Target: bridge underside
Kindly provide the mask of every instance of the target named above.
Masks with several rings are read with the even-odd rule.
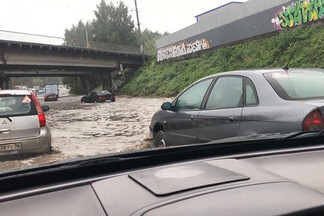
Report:
[[[104,89],[117,89],[116,80],[122,73],[123,68],[133,68],[135,69],[141,66],[142,62],[142,57],[137,53],[117,52],[113,52],[89,49],[47,45],[16,42],[0,41],[0,86],[2,90],[8,88],[8,80],[12,77],[52,77],[75,76],[80,77],[86,89],[89,85],[89,77],[94,77],[102,81],[102,85]]]

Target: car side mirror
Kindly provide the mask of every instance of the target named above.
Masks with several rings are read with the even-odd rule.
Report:
[[[46,112],[50,110],[50,107],[47,105],[43,105],[42,108],[44,112]]]
[[[172,108],[172,106],[170,102],[164,102],[161,107],[162,110],[171,110]]]

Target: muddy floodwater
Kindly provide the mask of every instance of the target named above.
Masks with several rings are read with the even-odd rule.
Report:
[[[51,130],[52,136],[52,151],[46,154],[29,157],[1,160],[0,165],[0,170],[16,168],[28,165],[49,163],[55,161],[86,156],[89,156],[135,150],[148,148],[152,148],[152,141],[149,136],[149,131],[148,127],[152,116],[160,107],[163,102],[172,100],[169,98],[150,98],[121,96],[117,97],[116,102],[111,102],[91,104],[80,103],[80,96],[71,96],[62,98],[57,101],[42,103],[50,106],[50,111],[46,112],[47,123]]]

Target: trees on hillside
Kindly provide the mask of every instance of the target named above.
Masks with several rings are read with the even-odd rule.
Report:
[[[84,24],[80,19],[78,23],[75,27],[75,25],[72,25],[71,29],[66,29],[65,32],[65,44],[71,46],[85,47],[87,46],[86,41],[86,28],[90,27],[89,26],[88,24]]]
[[[97,6],[97,10],[93,13],[95,13],[95,18],[92,23],[94,37],[94,41],[101,42],[116,44],[133,45],[137,45],[138,43],[135,36],[134,27],[135,26],[127,6],[123,2],[119,2],[117,6],[114,6],[113,3],[106,4],[104,0],[102,0],[100,4]]]
[[[65,29],[65,45],[72,46],[86,47],[90,45],[94,48],[99,48],[103,44],[93,44],[93,42],[98,42],[112,44],[128,45],[139,46],[138,34],[133,20],[129,12],[129,8],[121,1],[115,5],[111,2],[107,4],[104,0],[101,0],[94,12],[94,19],[85,23],[80,20],[77,25],[73,25],[70,29]],[[159,33],[150,31],[149,29],[145,29],[142,33],[142,37],[144,44],[144,50],[146,54],[153,56],[155,55],[155,40],[163,35]],[[71,90],[76,94],[80,93],[81,89],[81,84],[79,78],[64,78],[63,81],[71,86]],[[87,44],[87,40],[86,35],[88,35],[88,40],[91,44]]]
[[[87,46],[86,40],[86,31],[88,32],[88,41],[101,42],[110,44],[133,45],[139,45],[138,33],[133,20],[129,12],[129,9],[121,0],[116,6],[112,3],[107,4],[104,0],[101,1],[97,8],[94,12],[95,18],[92,20],[84,23],[80,20],[77,25],[73,25],[70,29],[65,29],[65,44],[67,45],[85,47]],[[147,42],[150,48],[148,49],[150,50],[154,40],[162,36],[158,31],[154,32],[148,29],[144,29],[142,32],[142,38],[143,42]],[[168,34],[167,32],[162,35]]]
[[[100,42],[112,44],[133,45],[139,45],[138,41],[136,37],[134,26],[135,26],[129,11],[128,7],[121,1],[116,6],[112,3],[106,4],[105,0],[102,0],[94,12],[95,18],[91,21],[84,24],[80,19],[79,23],[75,26],[74,24],[70,29],[65,29],[65,41],[66,45],[78,46],[85,47],[87,46],[86,39],[86,30],[89,37],[88,41]]]

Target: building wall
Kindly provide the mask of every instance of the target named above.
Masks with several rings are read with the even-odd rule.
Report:
[[[228,4],[223,7],[222,6],[213,10],[210,11],[196,16],[197,23],[198,22],[200,22],[204,20],[209,19],[214,16],[218,16],[218,14],[224,12],[222,11],[230,10],[239,5],[243,3],[244,2],[232,2]]]
[[[199,22],[174,33],[161,38],[156,41],[157,55],[157,61],[161,61],[167,59],[183,55],[221,45],[267,33],[271,33],[280,29],[280,24],[276,18],[277,17],[277,13],[282,11],[284,7],[291,5],[292,1],[290,0],[251,0],[225,11],[221,11],[217,16],[211,17],[208,19],[199,21]],[[308,0],[311,1],[318,1],[316,0]]]

